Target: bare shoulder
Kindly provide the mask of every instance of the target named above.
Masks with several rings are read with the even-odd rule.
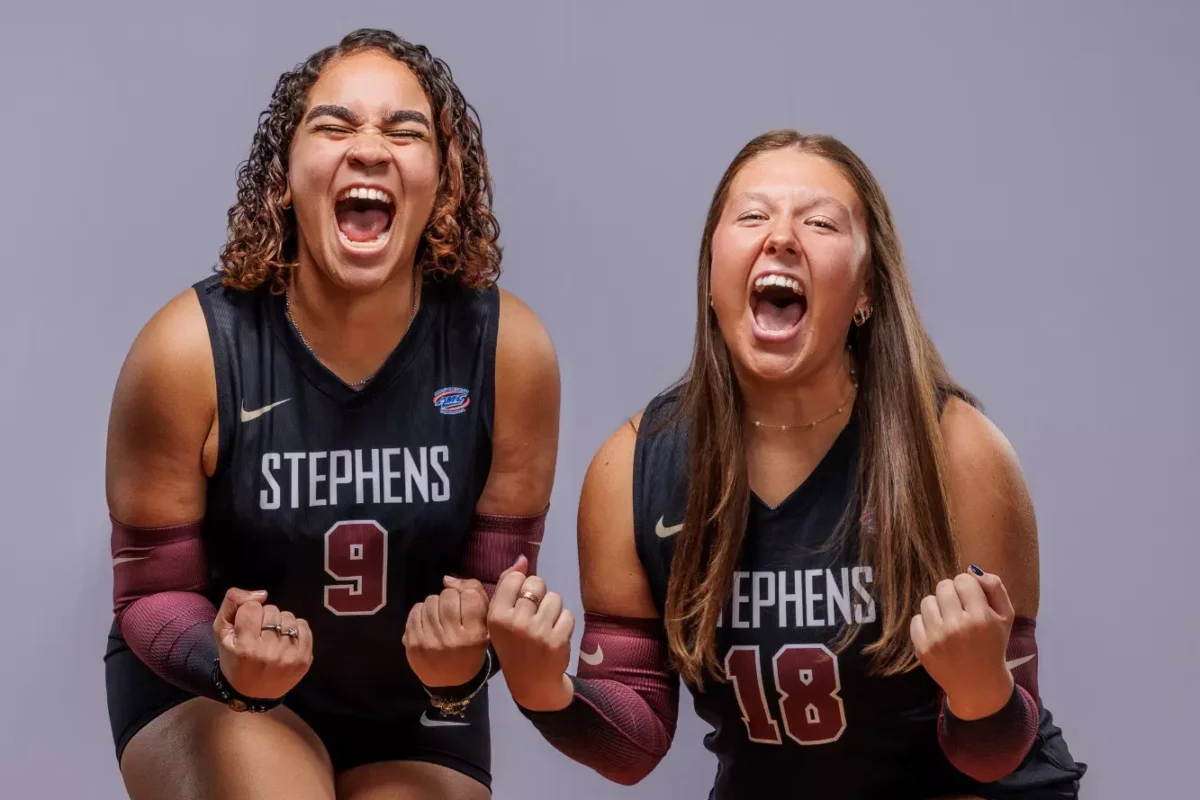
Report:
[[[498,382],[503,378],[512,378],[515,374],[541,381],[539,388],[548,389],[553,388],[557,396],[559,377],[557,356],[552,340],[545,326],[533,310],[516,295],[500,288],[499,319],[497,335],[497,346]],[[502,376],[499,371],[502,364],[507,374]]]
[[[204,480],[203,451],[216,417],[216,377],[206,323],[196,293],[190,289],[169,300],[143,327],[132,344],[120,370],[113,395],[108,430],[106,475],[107,493],[111,514],[128,524],[167,525],[195,519],[203,508],[197,508],[195,484]]]
[[[533,310],[515,295],[501,288],[495,362],[495,408],[492,467],[478,509],[481,513],[523,515],[540,513],[549,502],[554,480],[558,447],[561,387],[557,356],[548,332]]]
[[[957,398],[952,398],[944,409],[940,425],[947,458],[947,481],[959,544],[965,561],[1001,576],[1019,615],[1036,615],[1039,597],[1039,561],[1037,524],[1029,489],[1016,452],[1001,430],[979,410]]]
[[[650,593],[650,587],[636,548],[633,513],[633,467],[638,428],[642,417],[640,412],[615,430],[596,452],[585,474],[578,515],[578,541],[583,604],[586,611],[624,617],[654,618],[659,616]]]

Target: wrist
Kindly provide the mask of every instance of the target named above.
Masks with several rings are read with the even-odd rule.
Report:
[[[993,716],[1004,708],[1009,703],[1016,688],[1012,673],[1006,668],[1003,674],[977,684],[955,695],[946,693],[946,706],[950,714],[961,721],[973,721]]]
[[[255,712],[260,713],[268,711],[282,703],[283,698],[259,698],[247,696],[234,688],[221,668],[219,656],[214,661],[210,675],[213,688],[217,699],[236,712]]]
[[[535,712],[552,712],[559,711],[570,705],[574,697],[574,685],[569,675],[562,673],[556,679],[548,681],[541,685],[526,687],[510,687],[510,693],[518,706],[528,711]]]
[[[428,693],[448,698],[459,698],[469,694],[490,677],[490,671],[491,663],[488,649],[484,648],[479,655],[479,660],[476,669],[468,679],[459,683],[453,684],[426,683],[422,682]]]
[[[423,678],[422,683],[429,691],[448,695],[460,691],[468,692],[477,685],[482,673],[489,668],[488,647],[479,650],[477,663],[473,662],[475,669],[467,679],[456,683],[426,682]],[[422,677],[418,675],[419,680]]]

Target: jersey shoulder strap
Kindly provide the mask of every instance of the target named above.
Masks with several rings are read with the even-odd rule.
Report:
[[[661,393],[648,404],[640,421],[634,455],[633,481],[634,535],[638,554],[648,578],[653,598],[661,614],[664,607],[675,538],[681,529],[687,500],[688,448],[687,443],[687,421],[680,415],[682,387],[676,386]]]
[[[261,353],[262,338],[270,335],[266,322],[263,296],[270,288],[265,285],[249,291],[224,287],[222,275],[218,273],[196,282],[192,287],[196,293],[206,321],[213,356],[216,379],[218,424],[218,460],[213,479],[217,478],[227,465],[231,452],[237,415],[236,398],[243,396],[242,382],[245,371],[240,363],[245,353]]]

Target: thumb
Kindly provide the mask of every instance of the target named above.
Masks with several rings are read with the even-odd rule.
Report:
[[[497,581],[499,584],[509,574],[515,571],[527,575],[529,563],[526,556],[522,554],[515,560],[513,564],[501,573]]]
[[[984,592],[990,606],[994,612],[1006,620],[1011,620],[1014,615],[1014,610],[1005,586],[999,576],[991,573],[986,573],[975,565],[971,565],[971,571],[975,576]]]

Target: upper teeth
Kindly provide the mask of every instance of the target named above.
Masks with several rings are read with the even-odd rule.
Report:
[[[759,277],[754,283],[754,287],[757,291],[770,286],[779,286],[791,289],[794,293],[802,295],[803,292],[799,283],[796,279],[787,277],[782,275],[773,274]]]
[[[390,204],[392,200],[391,196],[385,191],[377,189],[362,187],[352,187],[345,190],[339,195],[338,200],[351,199],[357,199],[372,200]]]

